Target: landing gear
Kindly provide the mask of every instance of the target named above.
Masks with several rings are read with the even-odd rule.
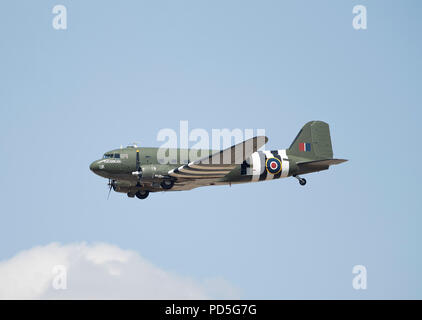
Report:
[[[127,192],[127,196],[131,198],[134,198],[135,197],[135,193],[133,193],[129,192],[128,194]]]
[[[297,175],[292,176],[295,177],[297,179],[298,179],[300,185],[302,186],[306,185],[306,181],[307,183],[306,179],[302,178],[299,176]]]
[[[160,184],[163,189],[168,190],[172,188],[174,184],[174,181],[172,180],[163,180]]]
[[[144,199],[148,197],[149,193],[150,192],[146,190],[144,191],[139,191],[135,194],[138,199]]]

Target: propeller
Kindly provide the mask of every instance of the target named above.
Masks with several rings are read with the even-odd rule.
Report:
[[[108,201],[111,191],[112,187],[114,189],[115,187],[114,180],[109,179],[109,181],[107,185],[109,186],[109,190],[107,198]]]
[[[142,175],[142,170],[140,162],[139,149],[137,149],[136,152],[136,170],[138,177],[138,184],[141,179]]]
[[[136,150],[136,171],[137,171],[139,172],[141,168],[140,167],[140,161],[139,154],[139,150]]]

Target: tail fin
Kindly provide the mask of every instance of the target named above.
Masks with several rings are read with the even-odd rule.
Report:
[[[290,155],[298,156],[304,158],[308,158],[313,160],[326,159],[333,159],[333,154],[329,126],[327,123],[320,121],[311,121],[304,125],[287,151]]]

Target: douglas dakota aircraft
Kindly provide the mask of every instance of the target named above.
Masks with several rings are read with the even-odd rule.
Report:
[[[299,175],[328,169],[332,165],[339,164],[348,160],[333,158],[332,146],[328,124],[321,121],[310,121],[302,128],[288,149],[268,151],[258,151],[269,139],[264,136],[258,136],[247,140],[222,151],[209,151],[208,156],[192,161],[182,155],[193,154],[186,149],[177,149],[167,150],[169,154],[173,154],[174,158],[165,163],[157,157],[158,148],[140,148],[135,145],[106,152],[102,159],[93,162],[90,166],[90,170],[102,177],[109,179],[109,195],[112,188],[116,192],[126,193],[129,197],[143,199],[147,198],[150,192],[188,190],[201,186],[224,185],[272,180],[291,176],[296,178],[302,186],[306,184],[306,180]]]

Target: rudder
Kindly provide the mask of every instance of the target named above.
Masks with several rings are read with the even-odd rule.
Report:
[[[333,154],[329,126],[327,123],[320,121],[310,121],[304,125],[292,143],[288,150],[288,154],[294,155],[305,158],[314,159],[333,159]]]

